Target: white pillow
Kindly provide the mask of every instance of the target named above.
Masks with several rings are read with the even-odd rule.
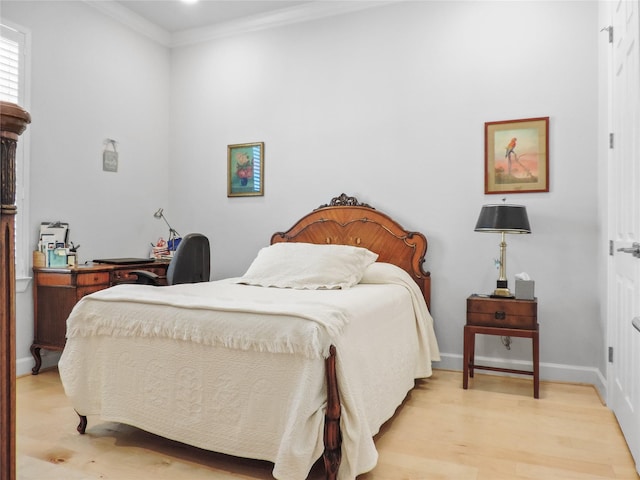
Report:
[[[378,255],[365,248],[345,245],[324,245],[293,242],[295,243],[277,243],[261,249],[245,274],[239,279],[238,283],[268,287],[303,289],[331,289],[348,288],[358,283],[362,277],[366,268],[377,260]]]

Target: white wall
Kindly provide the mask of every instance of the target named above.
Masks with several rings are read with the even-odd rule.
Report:
[[[147,220],[156,207],[165,206],[173,226],[180,232],[201,231],[209,236],[213,246],[212,273],[214,278],[243,274],[259,247],[267,244],[272,233],[289,227],[305,213],[345,191],[398,219],[407,229],[423,231],[430,240],[426,266],[433,274],[433,312],[443,357],[441,366],[460,369],[466,296],[475,292],[489,292],[495,285],[499,236],[472,232],[481,205],[503,197],[483,195],[483,125],[487,121],[550,116],[550,193],[507,195],[508,202],[526,204],[534,234],[508,237],[508,275],[526,270],[536,281],[541,329],[542,377],[602,383],[604,341],[596,276],[597,234],[598,23],[596,2],[410,2],[178,48],[169,54],[78,2],[4,2],[1,15],[31,28],[34,34],[31,219],[33,224],[53,216],[69,221],[85,259],[100,255],[138,255],[162,229]],[[226,198],[226,150],[227,144],[265,141],[265,197]],[[530,362],[530,342],[518,338],[507,352],[496,337],[482,339],[477,352],[500,362]],[[121,141],[121,174],[100,172],[101,141],[108,136]],[[72,188],[58,195],[62,168],[77,175]],[[130,191],[148,178],[138,202]],[[89,208],[114,213],[94,220]],[[101,78],[115,64],[117,73],[108,73],[115,86]],[[19,323],[31,321],[20,306]],[[58,55],[61,48],[71,48],[68,56]]]
[[[612,24],[612,10],[615,4],[608,1],[598,2],[598,24],[601,25],[598,43],[598,159],[596,167],[597,171],[598,207],[597,266],[596,276],[600,302],[599,308],[600,320],[600,331],[603,336],[603,345],[601,371],[603,376],[607,377],[611,364],[607,364],[609,340],[608,321],[608,267],[613,258],[609,253],[609,197],[609,167],[611,155],[609,145],[609,133],[611,132],[609,100],[610,86],[612,44],[608,42],[608,31],[603,31],[602,28]]]
[[[2,0],[1,17],[29,29],[32,35],[31,104],[26,106],[33,120],[29,128],[31,141],[30,210],[31,235],[30,247],[36,247],[39,222],[56,220],[69,221],[72,241],[80,245],[79,254],[81,261],[107,256],[147,256],[150,241],[166,233],[165,225],[151,216],[159,206],[168,207],[168,174],[170,54],[168,50],[108,18],[83,2],[11,1]],[[33,336],[33,312],[31,288],[17,295],[17,374],[29,372],[33,364],[29,349]],[[106,137],[118,140],[119,168],[117,173],[102,172],[103,141]]]
[[[302,215],[344,191],[392,215],[408,229],[424,231],[430,242],[426,265],[433,274],[433,313],[446,367],[461,368],[462,330],[465,319],[465,298],[471,293],[492,291],[497,274],[492,261],[498,254],[499,236],[472,232],[481,205],[503,197],[483,194],[483,125],[487,121],[550,116],[550,193],[506,195],[509,202],[526,204],[534,233],[529,236],[508,236],[508,275],[526,270],[536,281],[541,329],[542,377],[601,383],[603,368],[603,325],[600,320],[596,275],[597,209],[597,4],[593,2],[411,2],[174,49],[172,53],[172,159],[170,166],[172,208],[177,209],[183,230],[204,230],[212,239],[214,278],[242,274],[260,246],[267,244],[272,232],[288,228]],[[265,197],[226,198],[226,148],[227,144],[265,141]],[[482,340],[478,354],[516,361],[530,361],[530,341],[518,338],[507,352],[496,336]]]

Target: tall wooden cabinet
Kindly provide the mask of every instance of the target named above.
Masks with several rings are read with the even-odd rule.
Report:
[[[18,139],[31,121],[29,113],[16,104],[0,101],[0,135],[1,143],[0,166],[0,339],[0,456],[0,479],[15,480],[16,476],[15,423],[15,359],[16,355],[15,338],[15,216],[17,212],[16,201],[16,151]]]

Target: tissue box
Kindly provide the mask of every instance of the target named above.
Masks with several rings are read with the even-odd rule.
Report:
[[[532,300],[535,298],[534,293],[534,286],[535,282],[532,280],[525,280],[515,279],[515,298],[525,300]]]

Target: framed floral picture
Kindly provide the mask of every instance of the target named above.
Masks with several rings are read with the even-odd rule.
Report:
[[[492,122],[485,123],[485,194],[519,193],[532,192],[549,192],[549,117],[527,119]]]
[[[264,196],[264,142],[251,143],[228,145],[228,197],[243,196]]]

